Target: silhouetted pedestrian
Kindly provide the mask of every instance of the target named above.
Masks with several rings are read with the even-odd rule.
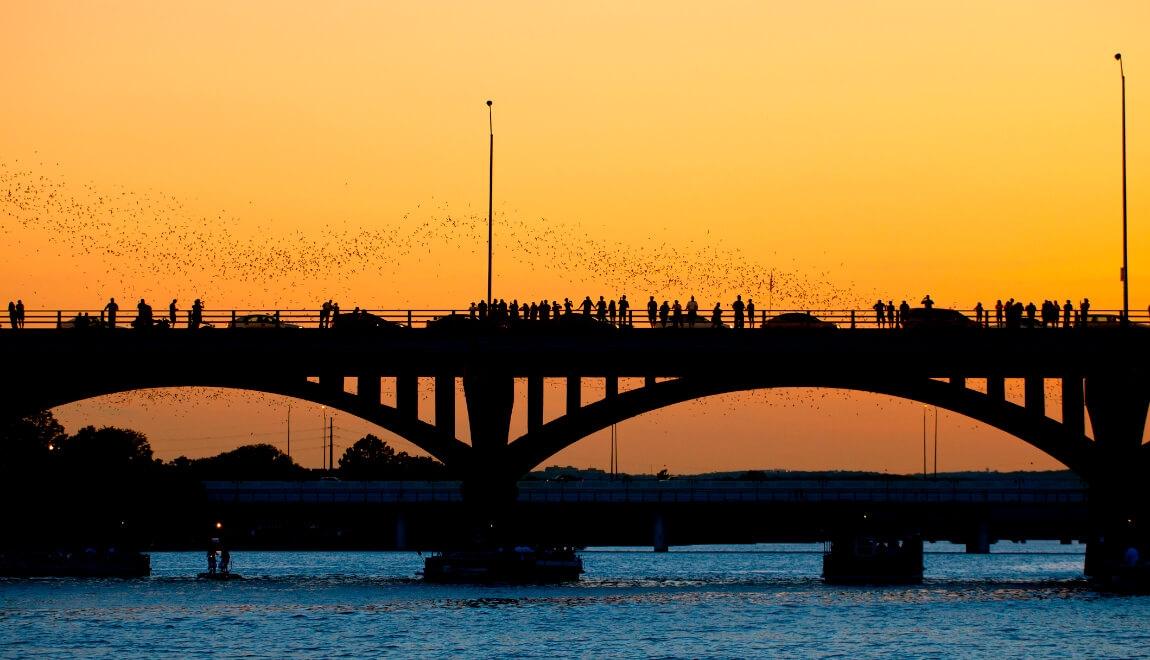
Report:
[[[734,327],[741,330],[744,326],[745,303],[741,300],[741,295],[737,295],[736,301],[732,305],[734,316]]]
[[[616,302],[613,298],[608,304],[607,309],[608,316],[611,324],[615,325],[617,321],[617,309]]]
[[[618,307],[619,319],[619,324],[621,327],[625,325],[630,325],[631,320],[629,317],[629,310],[630,304],[625,293],[620,298]]]
[[[230,568],[230,551],[225,547],[220,554],[220,570],[221,574],[225,575],[229,574]]]
[[[907,301],[903,300],[899,305],[897,323],[898,327],[904,327],[906,315],[910,312],[910,307]]]
[[[24,322],[25,310],[24,303],[19,298],[16,303],[15,309],[16,313],[16,324],[18,328],[24,328]]]
[[[682,307],[679,301],[676,299],[672,307],[672,326],[679,329],[682,325]]]
[[[698,304],[694,296],[691,296],[686,306],[688,326],[693,328],[697,320],[698,312]]]
[[[658,309],[658,305],[653,295],[651,295],[647,304],[647,308],[650,326],[653,328],[656,324],[656,320]]]
[[[982,304],[979,300],[976,304],[974,309],[976,317],[976,323],[981,327],[983,324],[984,318],[984,309]]]
[[[753,299],[748,298],[746,309],[748,327],[753,328],[755,324],[755,307],[753,303]]]
[[[934,302],[928,293],[921,302],[925,309],[933,309]]]
[[[1079,306],[1079,325],[1085,328],[1089,321],[1089,316],[1090,302],[1088,298],[1084,298]]]
[[[895,322],[896,312],[895,307],[893,304],[893,300],[888,300],[886,307],[887,327],[892,329],[896,327],[896,320]]]
[[[319,326],[321,329],[330,327],[330,318],[332,310],[332,302],[330,299],[321,304]]]
[[[995,306],[995,318],[996,326],[1000,328],[1003,326],[1003,316],[1004,306],[1002,300],[998,299]]]
[[[659,315],[661,326],[666,329],[671,308],[667,300],[665,300],[659,308]]]
[[[16,309],[15,304],[12,300],[8,304],[8,313],[10,321],[10,325],[12,329],[17,329],[18,325]]]
[[[605,300],[603,296],[600,296],[598,303],[596,305],[596,315],[598,320],[606,322],[606,314],[607,308]]]
[[[884,325],[884,318],[885,306],[880,298],[872,307],[876,313],[876,326],[881,327]]]
[[[202,323],[203,302],[199,299],[195,299],[193,303],[191,311],[189,313],[189,328],[194,329],[199,328]]]
[[[476,302],[472,301],[469,307],[469,320],[476,320],[477,314],[477,309]]]
[[[586,296],[584,300],[581,304],[581,308],[583,316],[589,316],[594,305],[590,297],[591,296]]]
[[[177,305],[177,299],[173,299],[169,305],[169,327],[175,328],[177,320],[177,314],[178,310]]]
[[[718,328],[722,326],[722,309],[720,303],[716,303],[712,313],[711,321],[712,327]]]
[[[1063,328],[1071,328],[1071,320],[1074,307],[1070,299],[1067,299],[1063,307]]]
[[[107,326],[111,328],[114,328],[116,324],[116,316],[119,308],[117,302],[111,297],[103,310],[102,317],[106,318]]]
[[[484,300],[480,300],[477,306],[478,316],[478,320],[482,322],[487,320],[488,312],[488,303]]]

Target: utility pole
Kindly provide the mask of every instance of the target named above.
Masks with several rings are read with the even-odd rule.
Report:
[[[1127,171],[1126,140],[1126,105],[1124,68],[1120,52],[1114,55],[1120,66],[1121,83],[1122,161],[1122,238],[1123,260],[1122,272],[1123,292],[1123,304],[1122,325],[1126,326],[1129,322],[1129,283],[1127,237]]]

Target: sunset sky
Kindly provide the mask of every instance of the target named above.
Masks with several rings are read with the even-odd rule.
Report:
[[[1113,53],[1122,51],[1127,73],[1131,306],[1145,311],[1150,301],[1150,235],[1144,222],[1150,194],[1149,2],[671,2],[66,2],[2,0],[0,7],[0,242],[0,297],[24,300],[30,309],[98,308],[112,295],[124,301],[204,298],[211,309],[314,307],[332,297],[345,308],[459,308],[485,292],[488,98],[495,100],[495,296],[522,300],[606,295],[731,301],[737,293],[783,308],[864,308],[877,297],[915,302],[928,292],[940,305],[966,308],[998,299],[1090,298],[1097,309],[1121,303],[1120,77]],[[693,402],[622,424],[621,468],[632,471],[766,468],[921,469],[922,405],[838,392],[791,390]],[[282,442],[288,400],[247,393],[181,390],[106,397],[57,409],[70,431],[86,423],[128,425],[148,433],[159,456],[205,455],[254,440]],[[1020,441],[943,411],[940,419],[941,469],[1037,469],[1057,465]],[[562,453],[554,462],[606,467],[606,438],[600,434]],[[295,401],[296,433],[316,436],[300,462],[318,465],[319,408]],[[336,419],[344,446],[373,428],[344,416]]]

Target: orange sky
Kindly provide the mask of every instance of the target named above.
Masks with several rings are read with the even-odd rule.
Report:
[[[0,237],[12,258],[0,261],[0,297],[23,298],[30,307],[97,307],[107,298],[206,299],[211,308],[311,306],[333,296],[346,307],[456,306],[483,295],[488,97],[496,100],[496,295],[521,299],[619,293],[726,300],[741,292],[780,306],[838,307],[864,303],[878,296],[916,301],[928,290],[940,304],[965,307],[999,297],[1092,299],[1096,308],[1118,305],[1120,252],[1119,79],[1113,52],[1123,51],[1128,73],[1131,305],[1146,308],[1141,264],[1150,264],[1150,235],[1142,229],[1149,189],[1145,33],[1150,7],[1146,2],[883,2],[563,3],[9,2],[0,3]],[[921,463],[921,405],[876,398],[794,391],[692,404],[625,424],[623,468],[837,467],[911,471]],[[184,392],[85,402],[56,411],[73,427],[83,422],[132,424],[147,432],[161,455],[208,453],[281,428],[287,402],[265,397]],[[942,468],[1050,466],[1019,441],[943,415],[943,428],[955,444]],[[560,462],[606,465],[605,439],[597,438],[564,452]],[[698,447],[718,427],[725,440]],[[369,427],[347,424],[348,442]],[[300,416],[319,416],[297,401]]]

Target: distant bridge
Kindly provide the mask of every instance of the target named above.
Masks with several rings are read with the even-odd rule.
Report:
[[[1087,484],[1068,475],[1056,478],[988,479],[908,478],[876,479],[771,479],[763,481],[657,480],[552,482],[520,481],[517,497],[504,522],[521,530],[516,537],[526,541],[580,545],[644,545],[661,549],[671,545],[813,541],[826,541],[838,529],[913,530],[929,540],[945,540],[966,544],[969,552],[985,552],[995,540],[1085,540],[1090,532]],[[205,482],[205,495],[209,510],[238,544],[265,549],[309,547],[397,549],[438,548],[454,540],[451,532],[468,526],[458,482],[255,482]]]

